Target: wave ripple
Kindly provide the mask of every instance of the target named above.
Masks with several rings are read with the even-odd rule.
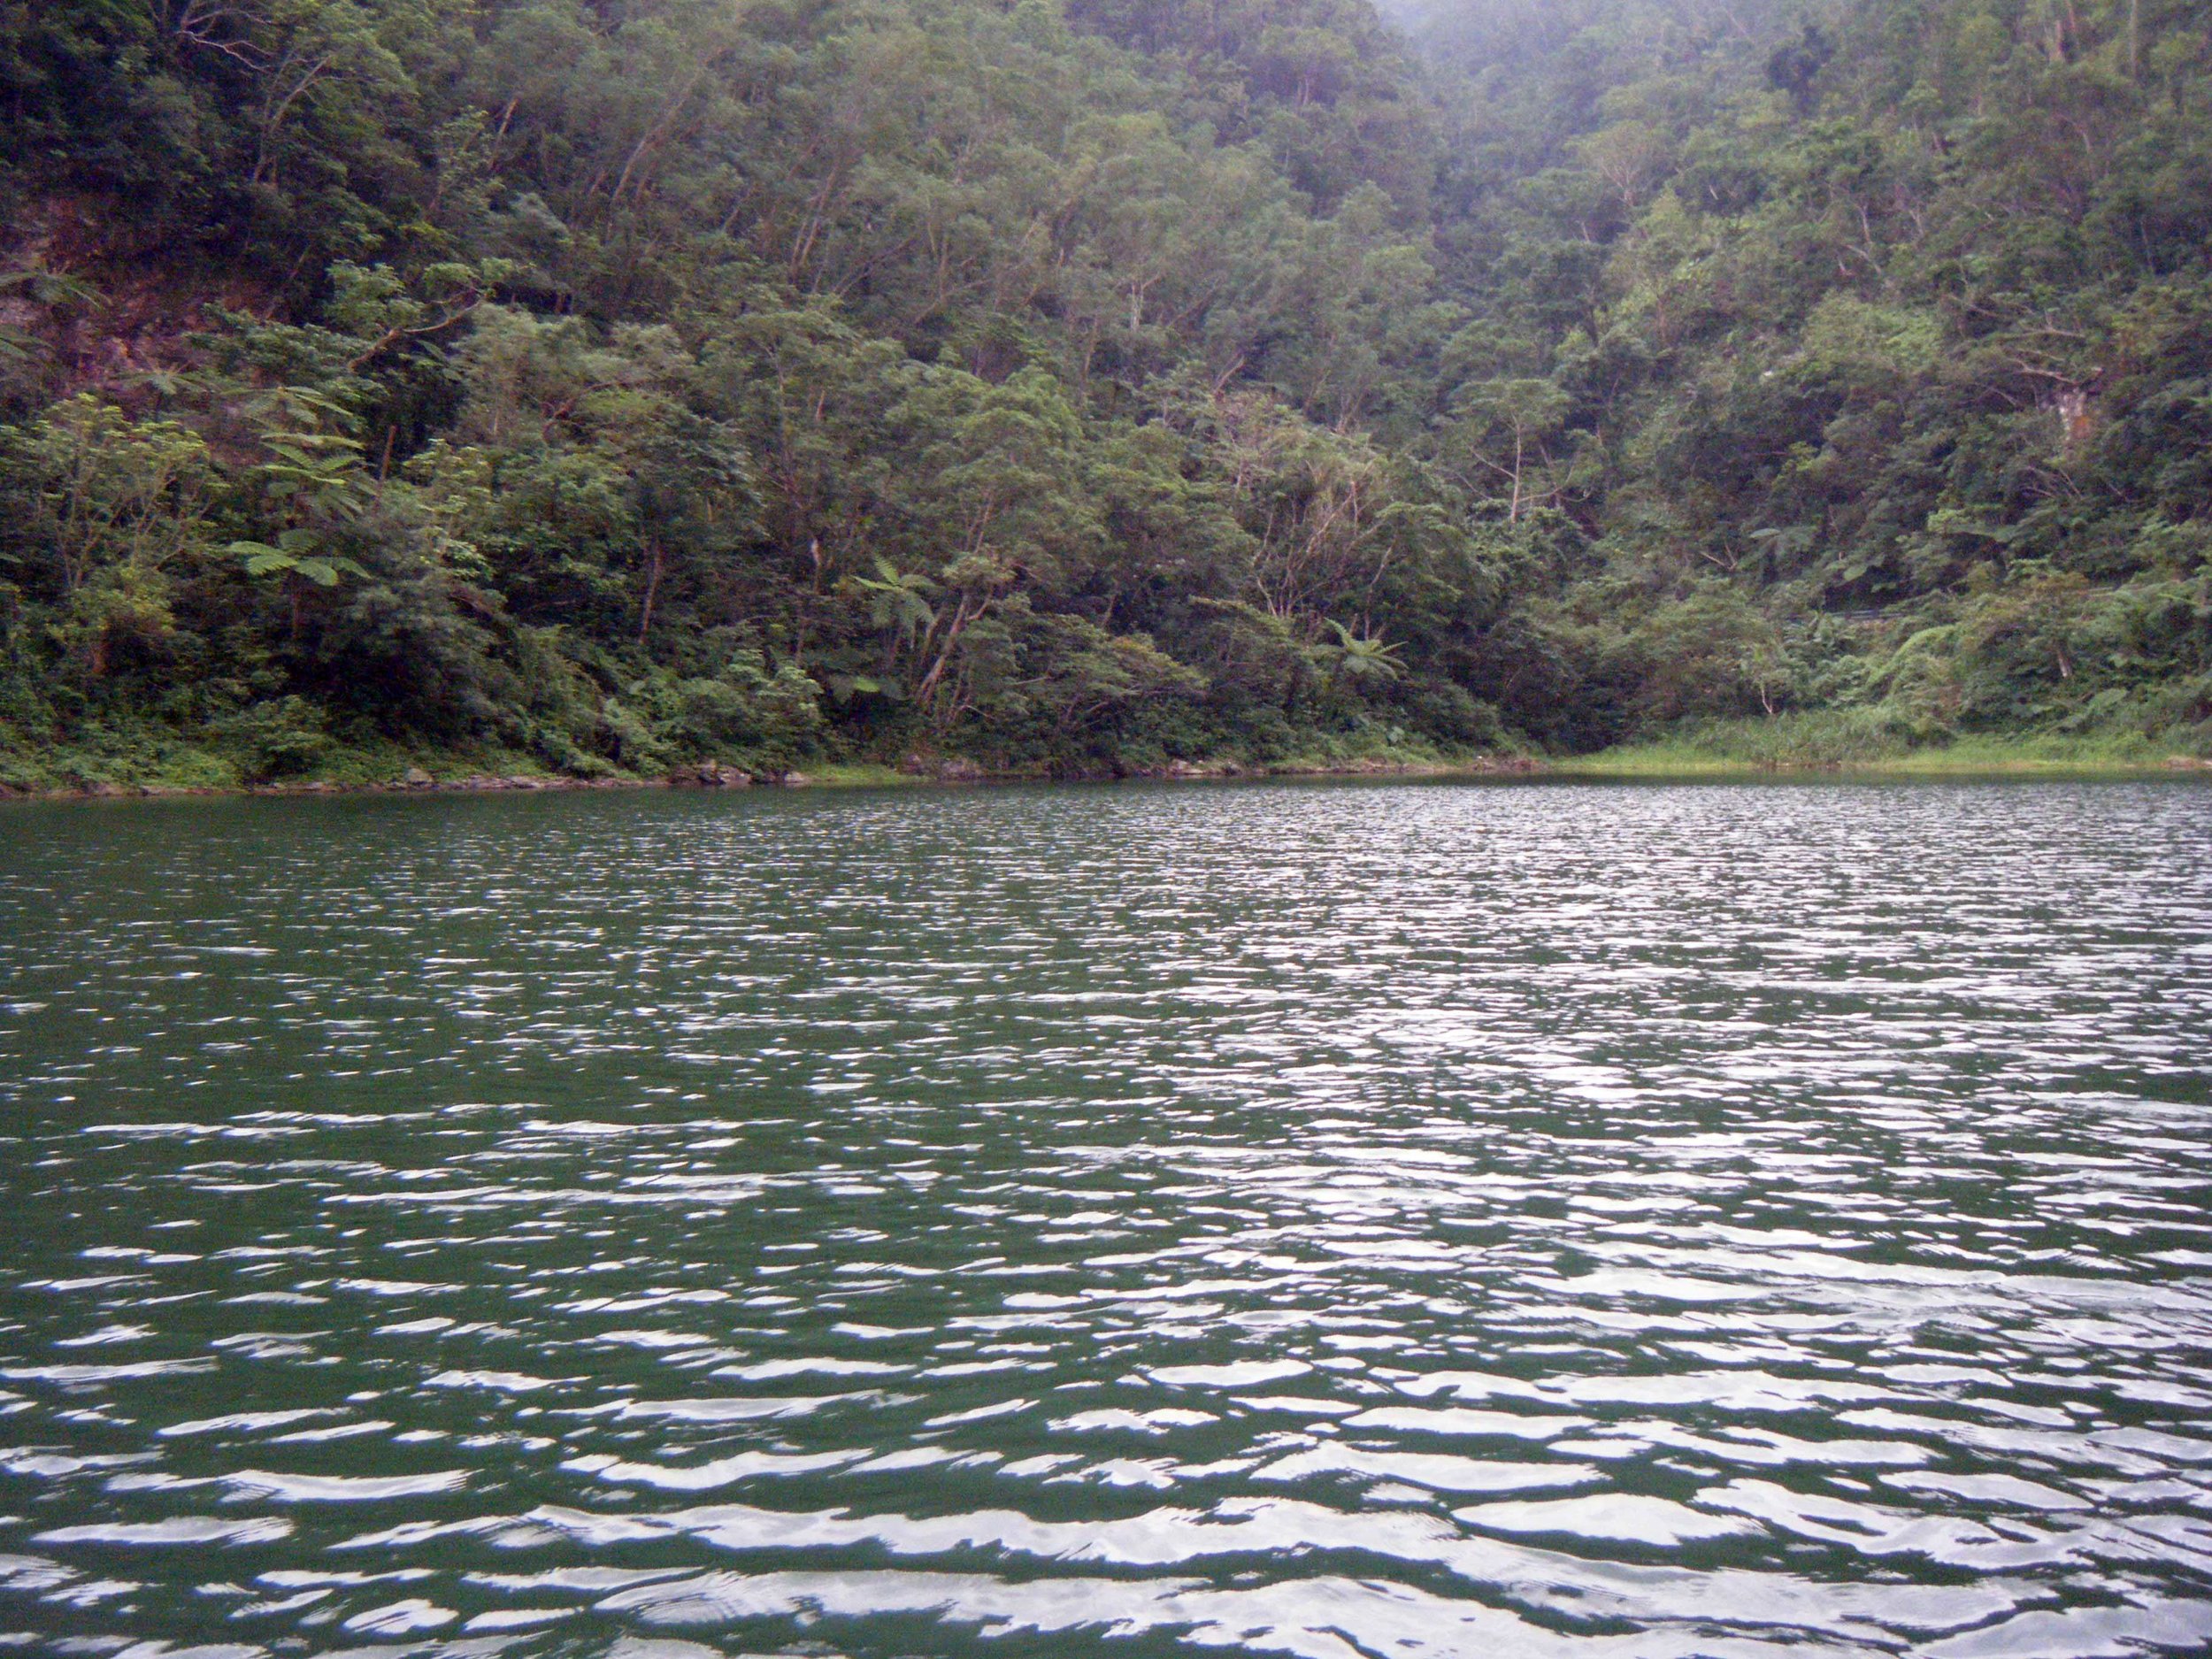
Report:
[[[2212,855],[2200,785],[1263,787],[27,807],[0,816],[0,1643],[40,1654],[551,1655],[1275,1654],[1313,1659],[2195,1654],[2212,1641]]]

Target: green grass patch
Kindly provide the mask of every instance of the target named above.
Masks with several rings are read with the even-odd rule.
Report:
[[[888,764],[874,762],[832,762],[815,764],[803,764],[798,768],[810,786],[844,787],[911,787],[930,781],[927,778],[903,772]]]
[[[1950,775],[1974,773],[2072,774],[2151,771],[2194,764],[2184,743],[2136,731],[1923,736],[1874,710],[1791,712],[1769,718],[1701,722],[1660,737],[1554,763],[1556,772],[1609,776],[1665,776],[1824,772]]]

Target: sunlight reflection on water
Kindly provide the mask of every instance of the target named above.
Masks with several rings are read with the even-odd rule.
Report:
[[[227,1656],[317,1653],[1111,1655],[2115,1655],[2212,1644],[2211,862],[2201,787],[2154,785],[1067,788],[974,793],[269,803],[0,813],[0,1050],[10,1243],[0,1292],[0,1624],[38,1653],[217,1644]]]

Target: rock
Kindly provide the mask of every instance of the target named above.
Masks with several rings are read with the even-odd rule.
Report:
[[[88,795],[103,798],[118,797],[126,793],[119,785],[104,781],[96,781],[86,785],[83,792]]]
[[[696,773],[698,780],[703,786],[713,787],[749,787],[755,780],[751,775],[728,764],[717,761],[707,761],[699,766]]]
[[[905,775],[931,779],[944,782],[972,782],[983,780],[988,774],[978,762],[964,757],[937,757],[912,751],[898,763],[897,771]]]
[[[1177,758],[1147,775],[1174,780],[1202,780],[1242,776],[1245,770],[1239,763],[1226,759],[1194,760]]]
[[[410,766],[403,776],[402,783],[404,787],[412,790],[428,789],[434,787],[435,780],[428,772],[419,766]]]

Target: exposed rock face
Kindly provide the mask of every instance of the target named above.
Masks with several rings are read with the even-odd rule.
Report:
[[[411,766],[405,772],[402,780],[405,787],[411,789],[428,789],[435,787],[435,780],[429,772],[419,766]]]
[[[899,764],[898,771],[906,775],[949,782],[972,782],[983,780],[988,774],[979,763],[963,757],[935,757],[915,752],[908,754]]]
[[[771,775],[756,776],[725,762],[710,759],[695,764],[686,764],[676,768],[668,775],[667,784],[679,787],[746,787],[757,782],[771,782],[775,780]]]

